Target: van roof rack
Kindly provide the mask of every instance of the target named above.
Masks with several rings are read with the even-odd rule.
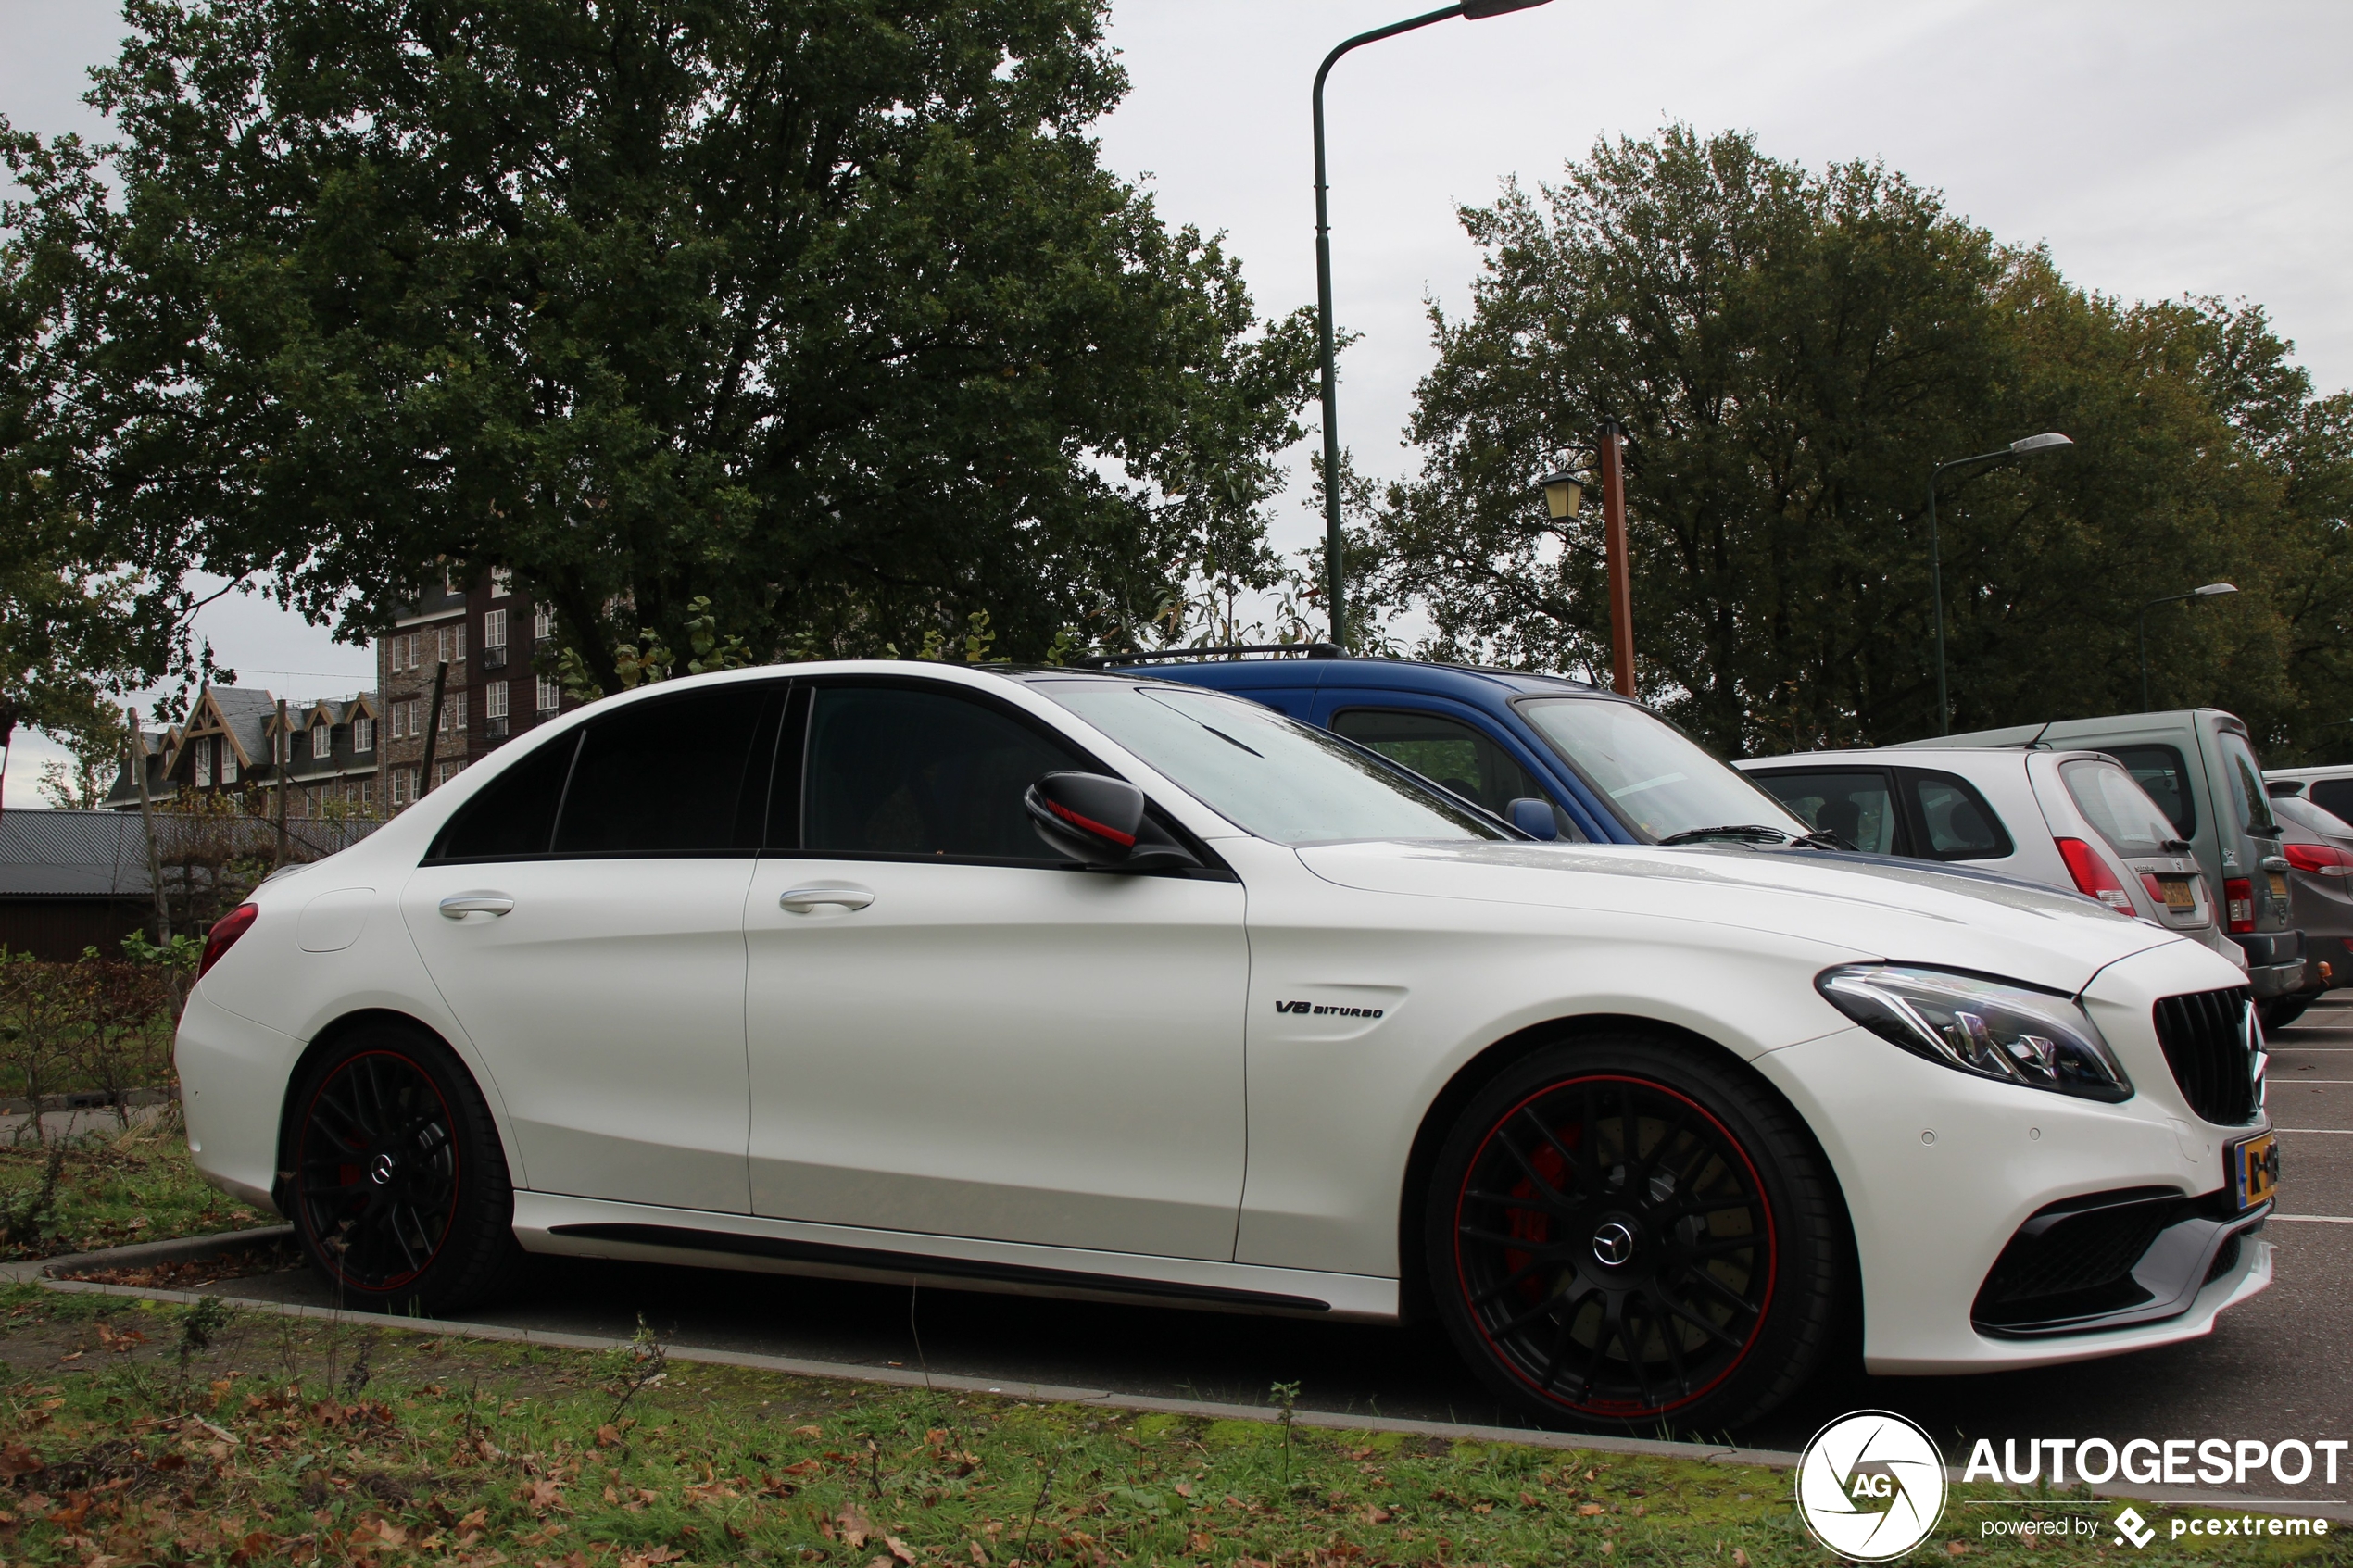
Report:
[[[1338,659],[1343,657],[1342,649],[1329,642],[1234,645],[1092,655],[1068,660],[1071,668],[1100,668],[1166,660],[1182,660],[1252,654],[1296,655],[1311,659]]]

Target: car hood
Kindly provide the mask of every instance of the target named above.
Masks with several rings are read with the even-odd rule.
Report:
[[[2201,947],[2069,893],[2001,878],[1953,874],[1921,863],[1853,859],[1726,846],[1666,848],[1642,846],[1395,842],[1307,845],[1297,851],[1308,869],[1325,881],[1353,889],[1703,922],[1807,938],[1868,958],[1979,971],[2075,994],[2103,967],[2156,946],[2179,945],[2194,977],[2185,988],[2231,984],[2204,972],[2218,959]]]

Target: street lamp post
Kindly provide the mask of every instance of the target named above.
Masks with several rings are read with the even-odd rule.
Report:
[[[1324,466],[1323,471],[1327,529],[1327,589],[1329,598],[1331,643],[1346,648],[1340,476],[1340,449],[1336,420],[1336,378],[1325,131],[1324,89],[1328,74],[1340,56],[1358,47],[1458,16],[1473,21],[1547,4],[1550,0],[1461,0],[1458,4],[1348,38],[1325,57],[1313,83],[1313,114]]]
[[[2153,599],[2143,606],[2138,618],[2138,648],[2142,703],[2141,711],[2151,711],[2151,704],[2145,641],[2146,616],[2149,609],[2162,605],[2187,600],[2200,601],[2238,593],[2236,586],[2229,583],[2216,583],[2204,585],[2185,593]]]
[[[2029,457],[2036,454],[2072,447],[2071,438],[2055,432],[2023,437],[2002,449],[1938,464],[1932,469],[1928,490],[1927,507],[1931,555],[1931,578],[1938,703],[1938,734],[1949,734],[1949,705],[1947,688],[1944,626],[1941,583],[1941,556],[1936,516],[1936,482],[1948,470]]]

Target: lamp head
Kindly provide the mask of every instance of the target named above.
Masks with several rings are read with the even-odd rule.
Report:
[[[1482,19],[1547,4],[1550,0],[1464,0],[1460,9],[1465,19],[1472,20]]]
[[[2010,454],[2022,457],[2041,452],[2071,447],[2074,444],[2067,435],[2056,433],[2045,433],[2022,438],[2012,443],[2009,447]]]
[[[2194,597],[2206,598],[2236,594],[2239,590],[2233,583],[2216,583],[2201,586],[2194,591]]]
[[[1543,489],[1550,517],[1557,521],[1576,517],[1581,506],[1582,480],[1576,474],[1567,470],[1547,475],[1540,482]]]

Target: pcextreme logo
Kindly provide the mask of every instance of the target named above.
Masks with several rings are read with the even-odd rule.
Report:
[[[1868,1410],[1840,1417],[1818,1431],[1805,1449],[1797,1472],[1796,1499],[1801,1518],[1816,1539],[1831,1550],[1859,1562],[1883,1562],[1907,1553],[1932,1532],[1941,1517],[1946,1496],[1945,1468],[1937,1446],[1920,1427],[1898,1414]]]

